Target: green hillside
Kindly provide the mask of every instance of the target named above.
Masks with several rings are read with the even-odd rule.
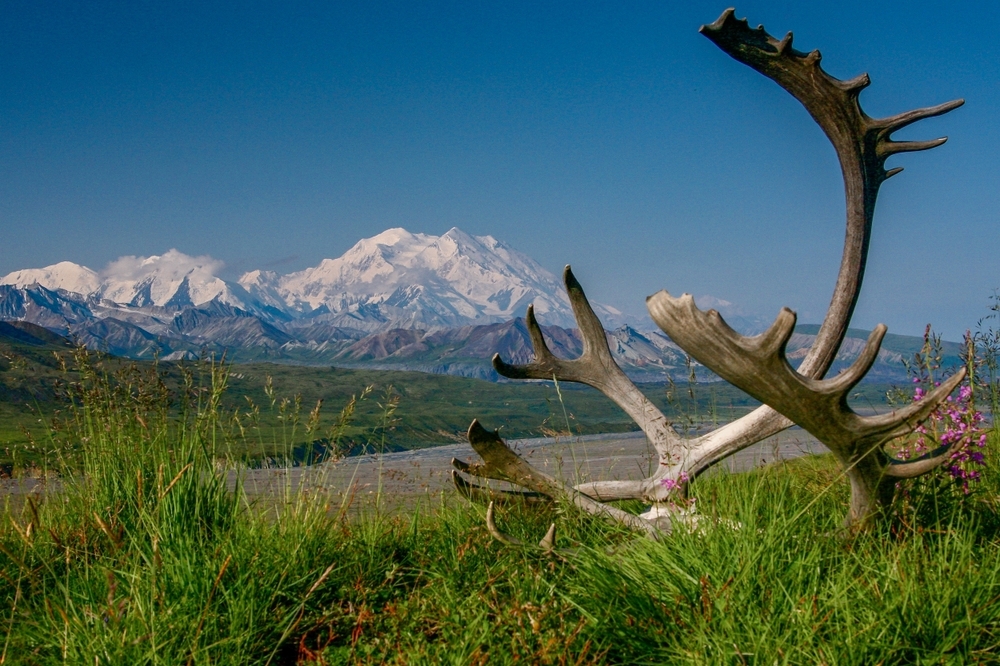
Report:
[[[253,405],[259,407],[259,427],[236,454],[256,458],[275,455],[316,440],[354,396],[368,395],[360,401],[345,437],[356,451],[364,444],[395,449],[423,447],[462,440],[469,424],[474,418],[512,438],[536,437],[569,430],[576,434],[636,431],[636,425],[609,399],[587,386],[546,382],[494,382],[454,376],[409,372],[300,366],[265,363],[233,364],[223,407],[238,418],[245,431],[252,422]],[[53,457],[49,426],[65,417],[65,387],[79,380],[69,342],[34,325],[18,323],[0,328],[0,464],[9,464],[16,459],[44,464]],[[682,428],[729,421],[759,404],[738,390],[721,382],[697,385],[642,384],[643,392]],[[205,364],[160,362],[156,368],[179,405],[185,373],[191,373],[194,384],[207,383]],[[90,357],[99,371],[113,375],[132,367],[139,374],[148,372],[153,364],[91,353]],[[291,423],[298,404],[299,422],[305,423],[318,400],[323,401],[320,429],[308,436],[301,425],[293,434]],[[885,386],[862,385],[857,400],[862,407],[884,404]]]
[[[914,355],[920,352],[924,342],[923,338],[919,336],[911,336],[886,333],[883,339],[881,348],[900,353],[909,361],[913,359]],[[956,367],[962,365],[961,356],[963,346],[959,343],[941,340],[942,357],[940,363],[943,368]],[[794,332],[809,335],[817,335],[820,326],[813,324],[797,325]],[[849,328],[846,337],[866,340],[872,331],[853,328]]]

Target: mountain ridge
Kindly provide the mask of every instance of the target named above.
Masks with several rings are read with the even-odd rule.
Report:
[[[357,242],[337,259],[324,259],[316,266],[286,274],[260,270],[246,272],[235,283],[216,276],[223,263],[208,256],[190,256],[174,250],[150,257],[123,256],[99,272],[65,261],[40,269],[20,269],[0,278],[0,320],[31,322],[92,348],[131,358],[191,358],[204,352],[227,353],[232,360],[374,367],[467,375],[498,380],[489,360],[495,352],[511,363],[528,363],[532,348],[522,313],[532,304],[554,354],[572,358],[583,349],[563,285],[534,260],[491,236],[472,236],[454,227],[440,236],[410,232],[398,226]],[[689,364],[683,351],[649,323],[644,328],[612,307],[594,303],[594,309],[605,325],[612,355],[629,376],[641,381],[684,380],[690,372],[707,381],[715,377],[695,363]],[[891,344],[889,336],[872,372],[874,377],[898,377],[916,342]],[[745,334],[758,334],[769,323],[746,315],[727,301],[703,296],[698,305],[720,309],[730,324]],[[788,358],[794,363],[804,356],[816,332],[807,325],[799,328],[788,344]],[[852,329],[831,372],[839,370],[861,350]]]
[[[25,289],[38,285],[50,291],[76,294],[68,300],[101,308],[153,313],[157,307],[168,311],[203,306],[213,301],[248,312],[271,323],[322,319],[329,323],[370,332],[395,328],[442,328],[504,321],[520,314],[531,303],[540,316],[557,325],[573,325],[570,304],[558,279],[528,256],[491,236],[472,236],[454,227],[441,236],[411,233],[402,228],[393,228],[358,242],[337,259],[323,259],[318,265],[284,275],[262,270],[247,271],[236,281],[226,281],[216,275],[224,264],[208,256],[190,256],[173,249],[161,255],[120,257],[100,272],[66,261],[38,269],[20,269],[0,278],[0,284]],[[612,307],[594,303],[595,311],[610,325],[623,324],[627,316]],[[107,312],[93,308],[95,318]]]

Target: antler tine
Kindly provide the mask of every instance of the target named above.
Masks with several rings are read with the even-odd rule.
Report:
[[[926,150],[934,148],[943,144],[947,141],[947,137],[942,137],[937,139],[922,141],[885,141],[880,143],[877,150],[877,154],[882,158],[886,158],[894,154],[905,152],[913,152]]]
[[[470,464],[456,458],[452,458],[451,463],[455,470],[474,476],[486,478],[491,478],[510,482],[510,479],[503,476],[503,471],[492,468],[489,464],[483,463],[474,463]]]
[[[506,364],[497,353],[493,358],[494,368],[503,376],[516,379],[550,379],[555,375],[560,379],[592,385],[607,382],[600,369],[612,366],[617,367],[613,360],[603,326],[590,305],[580,284],[568,264],[564,270],[564,281],[577,324],[581,333],[584,348],[581,356],[573,360],[564,360],[553,355],[546,344],[532,306],[527,309],[526,322],[536,358],[534,362],[523,365]]]
[[[564,270],[564,280],[573,311],[583,340],[583,351],[580,357],[570,360],[556,358],[548,348],[534,314],[533,307],[528,308],[526,320],[536,359],[527,365],[506,364],[497,353],[493,358],[493,367],[503,376],[516,379],[554,379],[586,384],[604,393],[628,414],[642,429],[662,459],[673,459],[683,441],[670,426],[666,418],[642,393],[613,360],[604,327],[590,305],[581,285],[568,264]]]
[[[451,472],[453,483],[462,495],[470,500],[486,501],[504,504],[513,501],[518,501],[526,503],[552,503],[552,498],[541,493],[527,491],[503,490],[485,487],[467,480],[459,474],[460,465],[465,464],[453,459],[453,465],[457,466]],[[468,471],[467,473],[482,477],[484,474]],[[471,468],[475,466],[465,466]]]
[[[533,305],[529,305],[526,314],[526,324],[535,357],[534,361],[528,364],[521,365],[509,364],[503,361],[499,354],[495,354],[492,358],[492,365],[500,375],[513,379],[550,379],[555,375],[563,375],[569,381],[576,381],[566,376],[573,374],[574,365],[566,367],[569,362],[557,357],[549,350],[534,313]]]
[[[866,422],[872,431],[882,436],[883,440],[899,437],[909,434],[937,408],[961,383],[965,379],[967,372],[966,368],[962,367],[919,401],[910,404],[898,410],[884,414],[865,418]]]
[[[965,376],[964,367],[919,402],[888,414],[869,417],[858,416],[847,404],[847,394],[867,372],[876,357],[886,329],[882,324],[871,333],[862,355],[841,375],[829,380],[817,380],[802,376],[790,366],[785,355],[786,344],[794,329],[796,318],[791,310],[784,308],[767,332],[752,338],[742,336],[732,330],[714,310],[702,312],[688,293],[676,299],[664,290],[647,299],[647,306],[655,322],[689,353],[720,376],[800,425],[827,446],[847,469],[852,482],[852,510],[848,521],[863,520],[890,497],[884,478],[923,473],[935,467],[929,461],[893,470],[892,462],[880,447],[888,440],[908,433],[925,418],[955,389]],[[940,464],[947,456],[938,456],[935,460]]]
[[[474,420],[470,426],[468,433],[469,442],[486,463],[501,471],[507,479],[530,490],[552,497],[564,497],[579,508],[589,513],[600,516],[644,532],[652,538],[656,538],[665,530],[635,515],[596,501],[574,489],[567,486],[557,479],[533,467],[508,447],[496,432],[491,432],[482,427],[478,420]]]
[[[821,54],[815,50],[807,54],[791,48],[791,35],[779,41],[760,27],[752,30],[745,19],[735,19],[734,9],[727,9],[713,24],[702,26],[700,31],[730,56],[772,79],[801,102],[834,145],[843,173],[848,210],[847,236],[841,269],[831,304],[813,347],[800,366],[801,374],[820,378],[829,367],[844,337],[859,294],[864,272],[873,215],[879,185],[900,170],[884,170],[885,160],[894,153],[932,148],[944,142],[940,139],[927,142],[891,142],[888,137],[894,131],[923,118],[944,114],[962,105],[963,101],[958,100],[881,119],[873,119],[863,112],[858,101],[859,93],[871,83],[866,73],[844,82],[831,76],[820,67]]]
[[[951,457],[952,451],[950,446],[946,446],[941,453],[936,453],[916,459],[904,461],[895,459],[891,460],[885,472],[887,476],[898,478],[915,478],[929,472],[948,461]]]
[[[496,525],[494,514],[494,502],[490,501],[487,509],[486,518],[487,529],[495,539],[507,545],[520,546],[525,543],[500,531]]]
[[[885,137],[917,121],[927,118],[940,116],[964,105],[965,99],[957,99],[934,106],[921,108],[879,119],[871,119],[871,126],[881,130],[881,135]]]
[[[505,377],[513,379],[550,379],[555,375],[572,375],[577,367],[572,363],[556,357],[548,348],[534,312],[533,304],[528,306],[526,314],[526,324],[536,361],[523,365],[506,364],[497,353],[492,358],[492,364],[499,374]],[[584,344],[586,350],[587,343],[585,339]],[[568,378],[567,381],[577,381]],[[568,265],[565,270],[570,270]]]
[[[482,463],[468,463],[453,457],[451,463],[453,467],[452,477],[457,489],[469,499],[480,499],[491,496],[498,491],[487,489],[467,481],[455,472],[456,470],[472,476],[503,481],[510,483],[517,483],[507,476],[504,470],[486,461]]]
[[[827,379],[825,383],[831,391],[837,391],[846,397],[847,393],[862,380],[875,362],[887,329],[884,324],[878,324],[870,334],[862,351],[852,364],[833,378]]]
[[[492,500],[488,506],[486,516],[487,529],[494,538],[505,545],[516,546],[522,546],[527,545],[523,541],[507,534],[501,531],[497,526],[495,520],[494,503]],[[543,537],[538,544],[543,553],[549,555],[556,555],[571,554],[578,549],[557,550],[555,546],[556,542],[556,524],[552,523]]]
[[[572,271],[569,264],[564,268],[564,281],[574,315],[581,332],[584,347],[582,357],[588,357],[592,354],[602,362],[617,367],[612,357],[604,328],[585,295],[584,290]]]

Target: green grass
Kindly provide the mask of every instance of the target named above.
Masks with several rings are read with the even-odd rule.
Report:
[[[566,557],[549,557],[537,550],[502,546],[485,529],[483,507],[454,503],[432,512],[386,518],[373,508],[354,519],[326,496],[287,488],[277,502],[252,506],[217,464],[233,435],[225,406],[225,371],[209,368],[203,389],[193,378],[169,407],[169,387],[154,373],[126,369],[114,379],[85,365],[57,444],[65,457],[63,489],[26,504],[0,523],[0,661],[11,664],[592,663],[769,664],[1000,663],[1000,543],[996,508],[1000,502],[997,431],[991,433],[989,467],[976,494],[966,499],[930,483],[895,519],[866,533],[845,536],[838,529],[846,508],[847,486],[829,457],[805,459],[740,475],[712,474],[694,487],[703,527],[652,542],[559,505],[544,511],[509,506],[497,515],[501,528],[525,540],[538,540],[551,519],[560,525],[559,547],[581,547]],[[298,424],[283,420],[288,435],[310,423],[305,415]]]
[[[421,373],[250,363],[234,365],[228,393],[222,397],[227,412],[253,413],[251,402],[260,408],[258,425],[267,431],[283,429],[266,391],[269,380],[279,396],[298,396],[301,411],[309,412],[321,398],[328,405],[343,405],[372,385],[372,399],[358,403],[352,426],[342,434],[363,443],[382,415],[376,396],[384,396],[389,389],[400,399],[395,420],[384,433],[386,444],[393,449],[414,448],[463,440],[466,429],[475,417],[513,438],[535,437],[566,428],[565,408],[571,428],[578,434],[631,431],[637,427],[624,413],[598,391],[579,385],[562,386],[562,405],[551,382],[497,383],[468,378]],[[8,357],[16,362],[0,362],[0,464],[16,462],[44,467],[52,464],[46,458],[50,423],[59,420],[60,386],[78,379],[71,359],[65,372],[52,352],[68,358],[69,352],[64,346],[47,349],[0,344],[0,361]],[[661,385],[646,385],[646,393],[669,413],[706,416],[713,410],[718,417],[727,420],[757,405],[737,390],[722,384],[697,387],[694,395]],[[199,373],[199,364],[160,363],[158,369],[166,385],[176,393],[184,382],[184,367]],[[277,452],[272,440],[282,440],[281,432],[276,438],[269,435],[234,454],[264,458]],[[94,362],[109,373],[132,366],[147,372],[152,363],[94,356]],[[293,444],[306,444],[306,438]]]
[[[314,439],[299,428],[296,442],[288,442],[287,420],[279,420],[266,389],[269,377],[277,396],[298,396],[300,413],[308,414],[320,399],[334,412],[372,385],[370,399],[358,402],[352,423],[341,434],[348,441],[366,444],[373,429],[379,426],[382,413],[379,397],[391,388],[399,401],[394,420],[380,435],[389,449],[417,448],[461,440],[474,417],[509,438],[539,437],[569,427],[576,434],[636,431],[636,425],[606,397],[590,387],[561,383],[562,401],[551,382],[494,383],[477,379],[412,372],[360,370],[254,363],[233,365],[228,390],[222,397],[222,407],[229,413],[239,413],[244,423],[250,422],[251,402],[260,408],[257,424],[262,436],[239,442],[243,448],[228,453],[245,458],[264,458],[280,453],[289,445],[305,445]],[[16,463],[44,468],[55,466],[58,452],[53,449],[51,427],[65,417],[61,396],[66,385],[80,379],[66,346],[35,347],[0,342],[0,466]],[[730,421],[760,404],[734,387],[721,383],[693,385],[641,384],[645,394],[681,428]],[[186,371],[200,373],[199,364],[161,363],[156,367],[167,387],[176,394],[183,386]],[[109,373],[132,367],[148,373],[153,363],[93,355],[92,362]],[[887,386],[868,384],[859,386],[858,407],[883,406]],[[53,351],[65,359],[69,367],[63,370]]]

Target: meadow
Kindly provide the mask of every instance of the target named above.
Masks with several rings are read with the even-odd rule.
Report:
[[[0,664],[573,663],[632,663],[751,664],[992,663],[1000,661],[1000,464],[988,454],[979,480],[965,494],[944,474],[907,485],[892,516],[868,531],[846,534],[840,530],[848,493],[843,476],[830,456],[803,458],[737,475],[711,474],[693,485],[702,523],[654,542],[564,507],[507,506],[497,512],[501,529],[526,541],[537,540],[552,521],[558,523],[558,553],[500,544],[486,530],[483,506],[452,502],[403,516],[382,511],[379,495],[359,510],[320,491],[288,486],[276,501],[258,505],[226,480],[234,442],[294,442],[321,432],[333,442],[350,436],[360,401],[347,399],[336,409],[314,411],[265,382],[257,403],[274,416],[254,421],[251,407],[242,407],[237,424],[229,384],[245,368],[211,364],[173,379],[153,367],[123,365],[111,371],[99,359],[81,354],[48,448],[61,476],[59,492],[30,496],[0,524]],[[396,402],[374,397],[380,420],[370,431],[369,444],[384,447],[386,426],[398,417]],[[990,429],[987,452],[1000,446],[998,431]]]
[[[373,431],[380,426],[379,443],[387,450],[413,449],[465,440],[465,432],[474,417],[510,438],[542,437],[570,430],[574,435],[633,431],[638,428],[625,413],[598,391],[578,384],[562,383],[558,391],[552,382],[493,382],[461,377],[413,372],[351,369],[267,363],[234,363],[221,404],[228,415],[254,413],[262,437],[232,441],[228,455],[250,462],[283,455],[290,448],[304,449],[326,436],[298,429],[294,443],[287,439],[292,433],[281,426],[296,412],[301,420],[323,400],[323,412],[336,412],[354,397],[367,396],[357,402],[351,422],[338,433],[346,448],[357,454],[371,440]],[[63,420],[67,386],[80,379],[65,341],[53,336],[53,344],[42,346],[28,345],[0,337],[0,469],[16,466],[46,469],[58,465],[57,452],[52,449],[50,431]],[[679,377],[676,383],[640,384],[645,394],[683,430],[736,419],[760,404],[741,391],[723,382],[695,384]],[[169,393],[176,396],[182,389],[186,372],[201,374],[199,363],[160,363],[156,366]],[[881,383],[860,384],[852,401],[857,409],[883,409],[892,385]],[[147,372],[153,365],[147,361],[132,361],[94,353],[91,360],[100,369],[111,374],[132,366]],[[382,403],[394,403],[392,422],[382,424]],[[273,409],[268,391],[278,396]],[[288,400],[283,413],[278,408],[283,399]]]

